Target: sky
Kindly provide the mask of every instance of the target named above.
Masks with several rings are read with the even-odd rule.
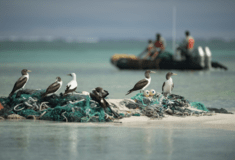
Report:
[[[29,37],[33,38],[42,37],[53,38],[51,37],[90,39],[154,39],[157,32],[167,39],[172,38],[173,18],[173,9],[175,6],[175,13],[176,30],[175,34],[177,39],[184,37],[185,30],[190,30],[192,37],[203,39],[222,38],[228,40],[235,38],[235,0],[229,0],[163,0],[120,0],[116,1],[108,0],[0,0],[0,37]]]

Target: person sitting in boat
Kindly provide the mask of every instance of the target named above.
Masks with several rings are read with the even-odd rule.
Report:
[[[185,31],[186,38],[185,39],[183,42],[177,49],[181,51],[181,56],[185,57],[187,59],[185,60],[190,60],[191,58],[192,53],[194,48],[194,44],[195,42],[193,37],[189,35],[191,34],[190,33],[189,31]]]
[[[148,43],[149,43],[146,49],[147,52],[146,56],[142,59],[147,59],[153,55],[154,53],[154,49],[155,51],[154,45],[151,39],[150,41],[149,39]]]
[[[156,59],[159,54],[163,53],[166,47],[166,43],[164,38],[158,33],[157,35],[156,33],[156,40],[154,44],[155,49],[155,53],[153,54],[151,58],[152,60]]]

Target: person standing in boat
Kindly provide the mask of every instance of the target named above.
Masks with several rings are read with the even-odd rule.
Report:
[[[155,50],[154,45],[151,39],[150,41],[149,39],[148,43],[149,43],[146,49],[147,53],[145,57],[142,59],[147,59],[152,56],[153,56]]]
[[[156,35],[156,40],[154,44],[155,49],[155,53],[153,54],[151,58],[152,60],[156,59],[159,54],[163,53],[166,47],[166,43],[164,38],[158,33]]]
[[[194,45],[195,41],[193,37],[191,36],[189,31],[185,31],[185,35],[186,37],[182,44],[176,49],[181,50],[181,56],[185,56],[186,60],[190,60],[191,58],[192,53],[194,48]]]

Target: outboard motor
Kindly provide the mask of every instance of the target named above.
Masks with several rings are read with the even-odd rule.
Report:
[[[211,69],[211,66],[212,54],[209,48],[209,47],[206,46],[205,49],[205,68],[207,69]]]
[[[203,68],[205,67],[205,55],[203,50],[201,46],[198,47],[198,48],[194,50],[194,57],[196,62]]]

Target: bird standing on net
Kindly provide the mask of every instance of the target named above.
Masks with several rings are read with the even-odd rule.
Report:
[[[131,92],[139,90],[143,90],[149,86],[151,82],[150,72],[151,73],[156,73],[156,72],[148,70],[145,72],[145,76],[146,78],[141,80],[136,83],[134,87],[130,90],[128,92],[126,95],[130,94]]]
[[[162,88],[162,93],[166,98],[167,96],[167,94],[171,94],[172,89],[173,91],[174,86],[173,79],[170,77],[173,75],[177,75],[177,74],[170,72],[169,71],[166,75],[166,79],[168,79],[163,83]]]
[[[100,106],[101,107],[104,109],[109,108],[112,113],[118,118],[121,118],[119,114],[112,110],[109,104],[105,99],[105,97],[109,95],[108,91],[104,90],[102,89],[104,88],[98,87],[94,89],[93,89],[91,93],[90,94],[91,99],[97,102],[98,102],[98,103]]]
[[[9,97],[10,97],[17,91],[21,89],[25,89],[24,88],[29,79],[29,74],[27,73],[32,71],[25,69],[24,68],[21,72],[22,76],[17,80],[10,94],[9,93]]]
[[[73,95],[73,93],[77,88],[76,74],[74,73],[72,73],[67,75],[70,76],[73,78],[67,85],[66,88],[64,95],[65,97],[68,93],[72,93]]]
[[[54,94],[60,89],[62,85],[62,81],[60,77],[56,77],[56,82],[52,83],[47,89],[45,93],[42,94],[42,97],[50,96]]]

